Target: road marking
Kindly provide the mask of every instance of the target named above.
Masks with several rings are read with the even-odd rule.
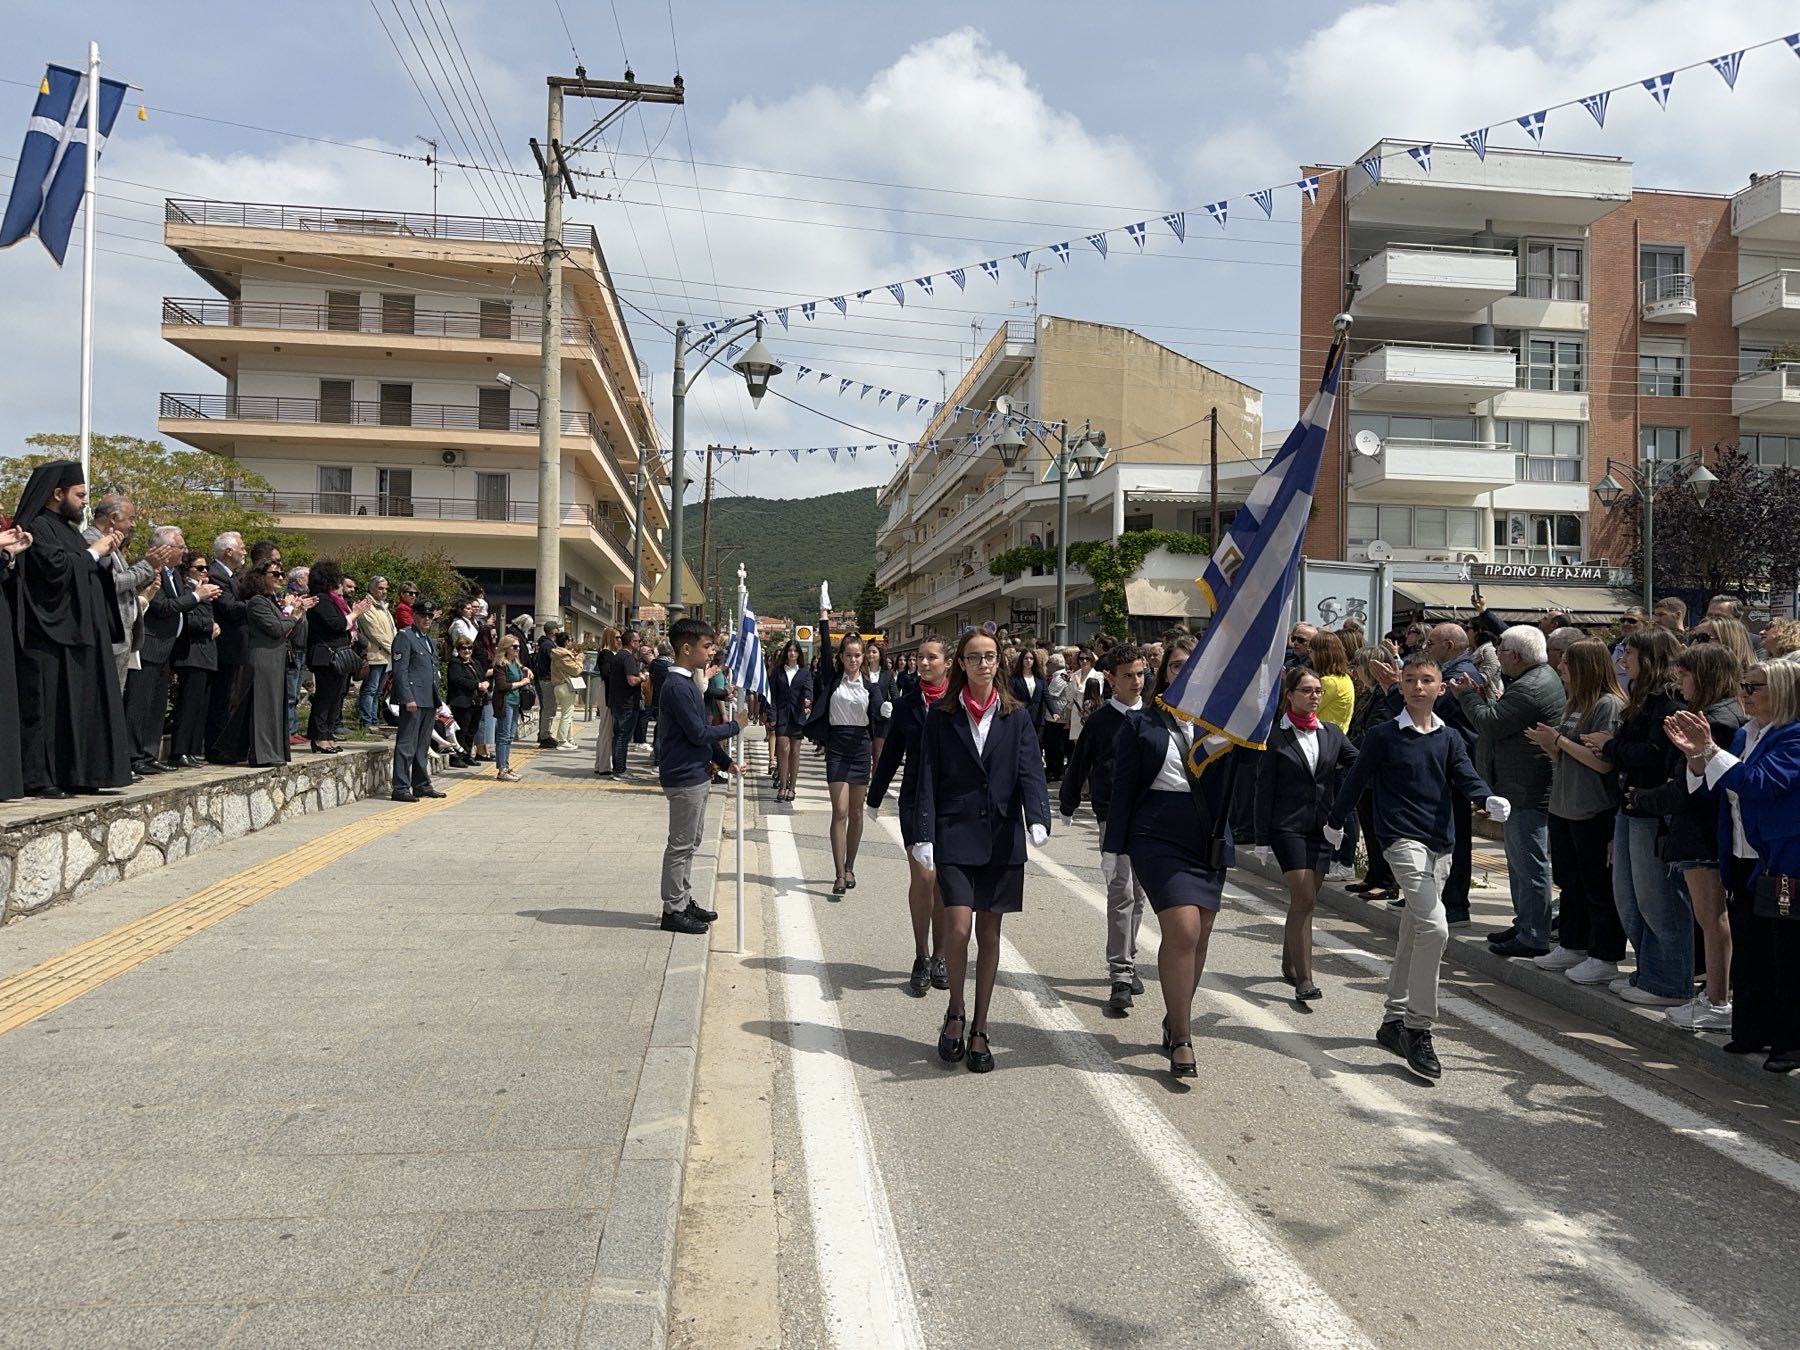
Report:
[[[874,1154],[809,896],[790,879],[776,890],[775,907],[783,964],[781,982],[792,1047],[793,1076],[816,1259],[828,1326],[836,1346],[918,1350],[924,1343],[913,1291]],[[772,875],[792,879],[803,875],[791,823],[783,816],[765,817]]]

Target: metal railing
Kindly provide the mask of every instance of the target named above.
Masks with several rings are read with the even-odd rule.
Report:
[[[1696,297],[1694,279],[1691,274],[1675,273],[1646,279],[1640,283],[1640,303],[1645,306],[1676,301],[1693,301]]]
[[[165,223],[169,225],[221,226],[261,229],[285,229],[314,232],[509,243],[543,246],[542,222],[450,215],[374,211],[363,209],[166,198]],[[591,226],[570,223],[562,228],[565,247],[591,249],[598,253],[597,235]]]
[[[937,435],[940,429],[956,420],[955,407],[964,402],[967,395],[1002,349],[1010,343],[1035,343],[1035,325],[1027,321],[1007,321],[1001,323],[980,354],[976,356],[958,384],[945,399],[942,411],[935,414],[918,439],[921,444]]]
[[[1745,372],[1736,377],[1735,384],[1766,377],[1772,374],[1778,375],[1782,391],[1800,391],[1800,363],[1786,362]]]
[[[365,494],[342,492],[304,493],[281,490],[221,489],[217,494],[245,507],[278,515],[315,515],[320,516],[536,524],[538,507],[535,501],[435,497],[393,493]],[[629,549],[632,531],[627,521],[596,505],[576,503],[561,503],[559,516],[563,524],[585,524]]]
[[[1407,243],[1395,241],[1388,244],[1378,252],[1422,252],[1488,256],[1512,259],[1518,257],[1514,249],[1442,244]]]
[[[171,420],[233,420],[447,430],[469,430],[503,432],[535,432],[539,423],[536,407],[486,409],[476,406],[263,395],[164,393],[160,397],[159,417]],[[600,445],[607,444],[592,413],[565,410],[561,416],[563,434],[588,434]]]
[[[391,310],[385,307],[213,298],[165,297],[162,302],[162,324],[173,326],[222,327],[462,338],[540,342],[542,330],[541,316],[533,314],[489,313],[427,309]],[[567,317],[562,320],[562,341],[599,347],[599,334],[589,320]]]

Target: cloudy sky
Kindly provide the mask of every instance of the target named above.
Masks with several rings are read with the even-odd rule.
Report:
[[[442,211],[519,216],[540,209],[525,143],[543,131],[545,73],[571,73],[578,56],[593,77],[685,78],[687,108],[631,111],[580,164],[597,199],[570,203],[569,218],[594,224],[625,299],[666,429],[670,326],[875,287],[873,301],[770,336],[779,358],[857,381],[846,398],[815,379],[752,412],[735,376],[708,374],[689,401],[689,445],[815,446],[911,439],[924,417],[856,396],[862,382],[935,398],[998,323],[1028,318],[1034,280],[1010,254],[1073,238],[1072,260],[1037,277],[1043,311],[1127,325],[1264,390],[1270,426],[1292,419],[1297,393],[1297,193],[1280,193],[1270,222],[1242,194],[1292,179],[1300,162],[1346,163],[1383,135],[1430,141],[1788,33],[1800,24],[1793,0],[1395,0],[1369,4],[1032,3],[748,6],[647,0],[329,0],[291,6],[174,0],[151,6],[99,0],[79,8],[36,6],[12,16],[0,88],[0,179],[9,179],[44,60],[79,65],[90,37],[100,41],[110,74],[144,85],[149,121],[122,117],[104,161],[97,292],[96,430],[153,436],[158,391],[215,390],[218,381],[158,339],[158,299],[204,289],[158,242],[164,196],[430,211],[433,185],[417,136],[498,172],[447,171]],[[1639,90],[1618,95],[1603,132],[1578,109],[1552,115],[1545,147],[1615,154],[1636,162],[1638,185],[1729,193],[1752,172],[1800,167],[1800,63],[1783,43],[1748,55],[1735,94],[1707,68],[1679,75],[1666,113]],[[0,451],[14,452],[31,432],[75,429],[80,245],[61,273],[30,240],[0,257]],[[747,457],[725,470],[726,491],[804,496],[882,481],[892,470],[886,452],[858,459]],[[903,311],[879,287],[926,273],[940,273],[933,298],[911,288]],[[1156,222],[1168,210],[1189,211],[1185,246]],[[1236,197],[1226,230],[1205,217],[1203,203]],[[1152,224],[1141,256],[1121,231],[1140,218]],[[1082,237],[1116,230],[1104,262]],[[1004,259],[998,286],[973,270],[989,257]],[[966,293],[940,274],[970,268]],[[1494,143],[1526,144],[1516,127]]]

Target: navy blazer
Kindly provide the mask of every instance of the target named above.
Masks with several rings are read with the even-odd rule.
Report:
[[[982,750],[978,755],[967,711],[948,696],[923,717],[912,834],[916,841],[933,844],[935,865],[979,866],[996,865],[1021,866],[1027,861],[1026,826],[1030,822],[1050,830],[1050,801],[1038,738],[1025,708],[995,712]]]
[[[920,742],[927,710],[923,696],[916,687],[904,694],[896,705],[879,760],[875,765],[867,793],[867,802],[872,807],[878,806],[884,798],[896,772],[902,772],[898,809],[904,837],[915,827],[920,757]]]
[[[790,716],[798,720],[804,720],[806,700],[810,698],[813,686],[812,673],[803,665],[797,666],[791,686],[783,666],[777,665],[769,672],[769,708],[777,726],[786,724]]]
[[[1163,765],[1171,737],[1177,734],[1173,715],[1158,707],[1126,715],[1118,730],[1113,763],[1113,791],[1103,837],[1103,853],[1127,854],[1134,814],[1145,801]],[[1222,866],[1234,866],[1233,843],[1228,823],[1229,804],[1238,765],[1235,750],[1213,761],[1197,781],[1191,777],[1190,798],[1196,802],[1196,829],[1201,839],[1209,838],[1216,830],[1223,830],[1225,845]]]
[[[1254,838],[1259,845],[1267,845],[1275,833],[1295,835],[1321,841],[1337,786],[1337,775],[1355,766],[1357,750],[1333,723],[1321,722],[1318,732],[1318,755],[1316,765],[1309,767],[1292,724],[1284,714],[1271,732],[1266,752],[1257,757],[1257,782],[1254,817]]]
[[[1741,762],[1724,772],[1716,792],[1720,803],[1719,852],[1722,874],[1730,888],[1729,866],[1734,854],[1734,839],[1727,790],[1737,793],[1746,840],[1758,855],[1753,875],[1800,876],[1800,722],[1767,730],[1747,758],[1744,753],[1748,730],[1740,727],[1729,749]]]
[[[1010,686],[1015,698],[1029,710],[1034,727],[1040,734],[1045,721],[1047,709],[1048,681],[1042,674],[1035,674],[1036,691],[1028,691],[1023,675],[1010,676]]]
[[[173,569],[165,568],[159,573],[159,590],[145,608],[143,620],[144,636],[139,658],[145,666],[167,665],[171,662],[176,643],[189,620],[187,616],[200,602],[196,591],[181,584]],[[208,632],[213,621],[208,618]]]

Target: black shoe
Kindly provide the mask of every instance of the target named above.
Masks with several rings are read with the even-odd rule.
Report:
[[[32,797],[49,800],[67,800],[74,794],[56,787],[50,787],[27,793]]]
[[[1140,977],[1134,972],[1130,980],[1131,992],[1135,995],[1142,995],[1145,991],[1145,987]]]
[[[846,871],[845,883],[846,889],[855,889],[857,883],[853,871]]]
[[[146,759],[134,762],[131,766],[132,771],[144,775],[160,774],[173,771],[170,765],[166,765],[155,759]]]
[[[196,756],[186,755],[176,759],[173,764],[182,769],[197,769],[206,767],[206,761]]]
[[[394,802],[401,803],[416,803],[419,799],[411,793],[397,792],[393,792],[390,799]]]
[[[846,890],[846,883],[842,880],[838,880],[833,883],[830,894],[833,900],[841,900]]]
[[[674,912],[665,911],[661,916],[659,927],[663,931],[687,934],[702,934],[708,932],[708,924],[693,912],[693,905],[686,909]]]
[[[1772,1055],[1765,1061],[1763,1068],[1771,1073],[1785,1074],[1800,1068],[1800,1051],[1787,1050]]]
[[[1129,982],[1119,981],[1112,984],[1107,1007],[1110,1012],[1123,1015],[1133,1006],[1133,993]]]
[[[923,997],[931,986],[931,963],[929,957],[916,957],[913,963],[909,979],[909,991],[916,996]]]
[[[1768,1051],[1772,1048],[1767,1042],[1759,1043],[1737,1039],[1731,1039],[1722,1048],[1724,1053],[1735,1055],[1745,1055]]]
[[[932,988],[939,990],[947,990],[949,986],[946,961],[942,956],[933,956],[930,962]]]
[[[1365,880],[1344,885],[1344,889],[1350,893],[1359,895],[1376,888],[1374,884]]]
[[[1511,958],[1533,958],[1547,954],[1550,948],[1531,945],[1515,937],[1504,942],[1490,942],[1488,950],[1495,955]]]
[[[1406,901],[1403,895],[1398,895],[1393,898],[1386,901],[1386,907],[1398,910],[1403,910],[1406,906]]]
[[[1491,943],[1503,943],[1513,940],[1517,935],[1517,929],[1515,925],[1502,930],[1497,930],[1486,935],[1486,940]]]
[[[992,1071],[994,1064],[994,1058],[989,1045],[989,1039],[985,1032],[975,1033],[969,1034],[966,1061],[968,1069],[975,1073],[986,1073]],[[980,1036],[984,1043],[984,1048],[978,1050],[973,1044],[975,1036]]]
[[[1297,1001],[1304,1002],[1316,1001],[1322,999],[1322,991],[1316,983],[1310,980],[1306,980],[1297,984],[1295,990],[1294,997]]]
[[[132,772],[129,777],[129,784],[136,785],[145,781],[144,775],[136,772]]]
[[[953,1023],[960,1027],[966,1024],[966,1017],[962,1015],[947,1015],[941,1029],[937,1047],[939,1056],[944,1062],[955,1063],[963,1058],[965,1051],[964,1039],[960,1033],[952,1038],[946,1030]]]
[[[1409,1067],[1417,1074],[1435,1080],[1442,1076],[1443,1070],[1435,1051],[1429,1029],[1412,1030],[1401,1026],[1400,1041],[1402,1053]]]
[[[415,789],[415,795],[421,798],[444,799],[448,794],[432,786],[428,786],[423,788]]]
[[[684,911],[704,923],[709,924],[716,921],[718,917],[717,912],[700,906],[695,902],[691,900]]]
[[[1191,1039],[1173,1043],[1169,1048],[1170,1053],[1169,1070],[1172,1076],[1176,1078],[1191,1078],[1198,1076],[1197,1062],[1182,1063],[1174,1059],[1174,1051],[1182,1049],[1192,1049]]]
[[[1405,1052],[1403,1048],[1401,1036],[1403,1024],[1398,1018],[1382,1021],[1375,1035],[1376,1042],[1396,1055],[1404,1056]]]

